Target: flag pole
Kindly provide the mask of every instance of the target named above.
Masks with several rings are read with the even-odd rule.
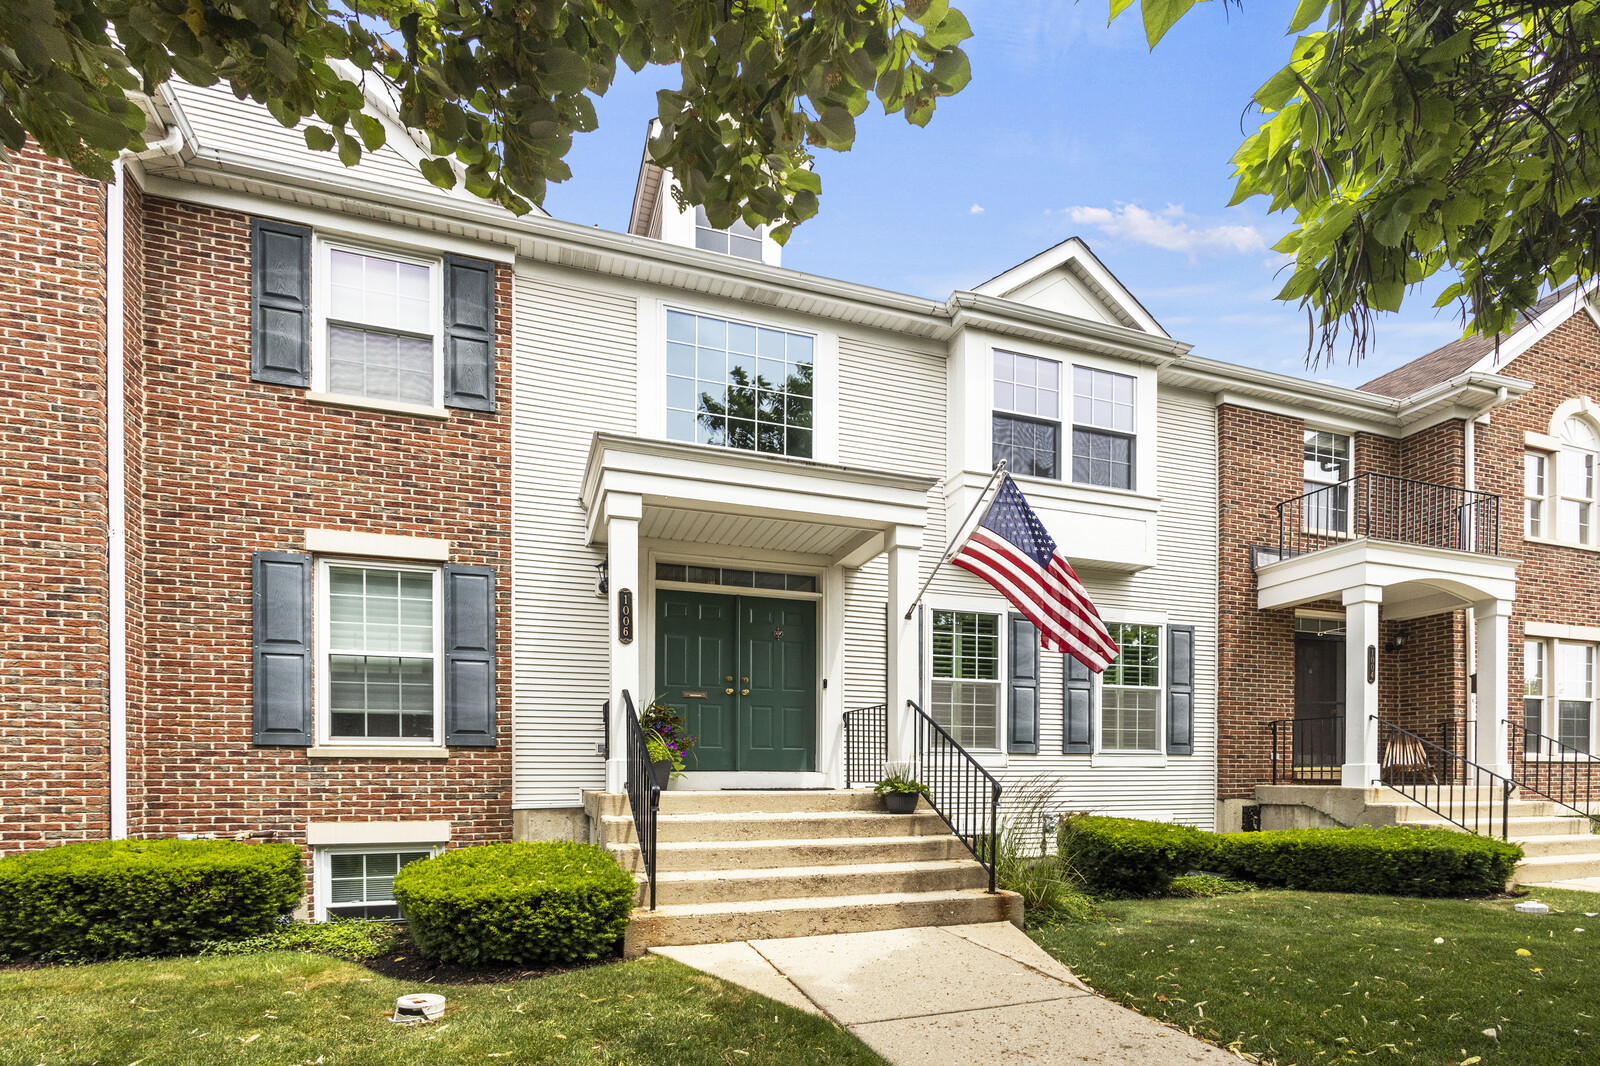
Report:
[[[973,517],[978,511],[980,506],[984,506],[984,517],[987,517],[988,508],[994,501],[990,498],[986,507],[985,502],[999,477],[1006,472],[1007,460],[1002,459],[997,465],[984,489],[960,525],[939,561],[932,570],[908,609],[903,620],[909,621],[916,607],[920,603],[938,572],[938,566],[947,563],[959,544],[964,543],[965,539],[961,534],[971,525]]]

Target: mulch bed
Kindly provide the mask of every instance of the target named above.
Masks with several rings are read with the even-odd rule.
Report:
[[[461,985],[466,984],[495,984],[537,978],[621,962],[620,955],[592,961],[530,969],[510,968],[473,968],[432,962],[416,954],[409,933],[401,932],[391,948],[383,954],[358,960],[359,964],[381,976],[422,985],[431,983]]]

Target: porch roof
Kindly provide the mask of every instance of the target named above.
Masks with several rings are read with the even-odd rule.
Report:
[[[606,543],[608,515],[636,512],[642,538],[747,548],[810,556],[827,563],[860,566],[881,552],[891,535],[903,541],[919,536],[928,516],[928,492],[938,481],[934,478],[661,440],[597,433],[592,441],[581,492],[589,544]]]
[[[1515,574],[1520,561],[1502,556],[1361,537],[1321,550],[1287,556],[1257,567],[1258,608],[1283,608],[1341,596],[1349,589],[1382,588],[1383,618],[1406,619],[1466,608],[1488,600],[1510,602],[1515,596]]]

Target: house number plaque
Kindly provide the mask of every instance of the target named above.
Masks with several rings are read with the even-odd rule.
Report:
[[[634,638],[634,603],[632,589],[623,588],[618,591],[618,639],[623,645],[631,644]]]

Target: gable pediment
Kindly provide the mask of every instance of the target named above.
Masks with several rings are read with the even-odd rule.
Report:
[[[980,294],[1009,300],[1033,307],[1111,325],[1140,330],[1164,337],[1169,336],[1121,283],[1093,254],[1081,239],[1074,237],[1014,267],[977,287],[974,291]]]

